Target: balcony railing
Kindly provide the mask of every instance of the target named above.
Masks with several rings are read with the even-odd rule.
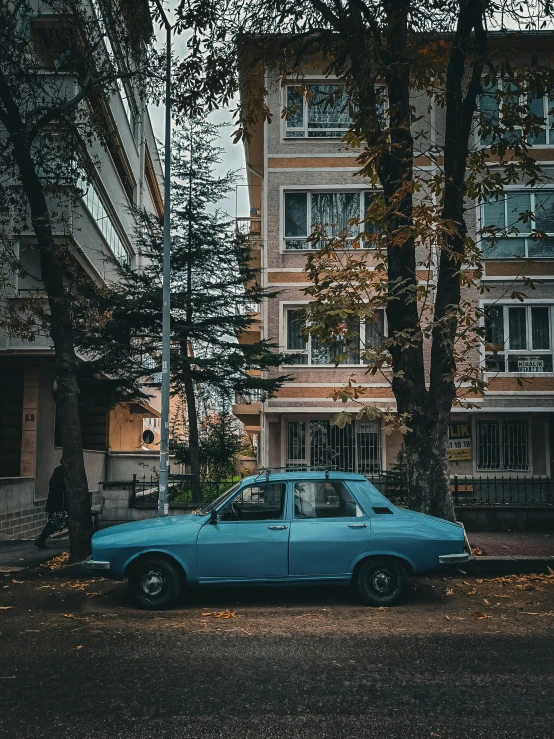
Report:
[[[265,396],[262,390],[258,389],[254,389],[248,393],[242,394],[237,394],[235,397],[235,405],[248,405],[265,400]]]
[[[261,229],[262,221],[261,216],[252,216],[246,217],[236,218],[236,234],[253,239],[261,239]]]

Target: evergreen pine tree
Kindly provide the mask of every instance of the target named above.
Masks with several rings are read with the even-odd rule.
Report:
[[[233,222],[218,206],[234,187],[236,172],[217,177],[214,172],[223,151],[216,144],[220,128],[204,121],[194,120],[175,133],[172,164],[171,275],[171,392],[186,396],[191,471],[193,476],[192,495],[194,503],[201,501],[197,386],[230,402],[235,394],[248,394],[255,390],[270,396],[286,378],[282,376],[262,377],[263,370],[280,365],[282,359],[265,340],[239,345],[236,336],[254,323],[252,305],[258,304],[266,294],[260,286],[258,271],[251,266],[251,247],[248,237],[237,236]],[[136,214],[140,224],[136,240],[142,264],[140,272],[120,265],[120,279],[114,289],[101,295],[107,320],[82,338],[82,350],[92,355],[102,346],[94,369],[110,372],[135,380],[139,377],[154,386],[154,375],[161,370],[161,355],[163,233],[160,222],[147,213],[141,212]]]

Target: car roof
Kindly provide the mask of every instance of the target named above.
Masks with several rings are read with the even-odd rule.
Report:
[[[296,480],[342,480],[367,481],[366,477],[358,473],[353,473],[338,471],[327,471],[323,470],[309,471],[267,471],[263,470],[259,474],[246,477],[241,482],[245,484],[251,484],[257,482],[274,482]]]

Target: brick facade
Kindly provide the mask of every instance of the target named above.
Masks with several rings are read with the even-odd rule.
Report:
[[[32,506],[21,510],[17,510],[4,514],[0,514],[0,540],[28,539],[35,538],[40,533],[46,522],[48,515],[45,511],[46,500],[41,500],[35,502]]]

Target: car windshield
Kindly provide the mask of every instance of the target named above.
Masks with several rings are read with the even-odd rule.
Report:
[[[237,490],[241,483],[237,483],[230,488],[212,501],[200,510],[200,514],[203,515],[209,513],[227,498]]]

